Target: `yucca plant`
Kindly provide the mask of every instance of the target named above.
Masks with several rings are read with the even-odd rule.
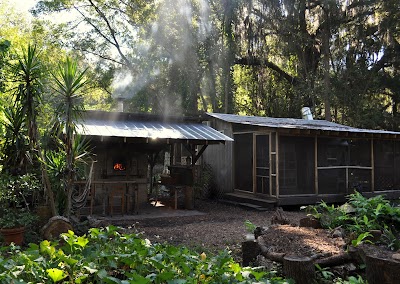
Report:
[[[4,107],[3,112],[5,117],[3,121],[1,122],[4,129],[4,136],[2,140],[2,151],[1,151],[3,163],[3,171],[15,175],[20,174],[25,168],[27,164],[29,147],[28,142],[28,138],[26,135],[26,126],[24,117],[22,114],[20,106],[10,107]]]
[[[66,156],[66,171],[65,182],[67,197],[66,212],[66,216],[69,217],[71,216],[73,183],[75,178],[74,138],[76,131],[76,123],[80,118],[82,110],[83,112],[82,94],[87,83],[85,76],[86,70],[79,71],[76,61],[74,61],[67,57],[65,62],[64,62],[58,66],[57,72],[51,74],[55,84],[53,88],[56,93],[59,97],[59,102],[57,109],[58,113],[61,117],[61,123],[63,126],[65,133],[64,148]]]
[[[44,159],[39,139],[37,120],[42,99],[43,89],[42,81],[45,76],[45,69],[40,58],[40,53],[36,48],[36,46],[29,45],[23,53],[23,55],[19,57],[17,63],[13,65],[14,75],[14,81],[17,85],[17,88],[15,92],[15,106],[20,105],[22,115],[24,116],[27,129],[27,134],[29,138],[29,142],[31,157],[37,156],[39,161],[43,161]],[[40,163],[42,176],[42,180],[44,184],[45,190],[48,196],[49,203],[53,216],[56,212],[54,198],[45,163]]]

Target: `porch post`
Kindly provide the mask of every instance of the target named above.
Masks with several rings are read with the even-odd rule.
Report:
[[[372,137],[371,140],[371,190],[373,193],[375,189],[374,176],[375,176],[374,171],[375,170],[374,163],[375,165],[374,160],[374,141]]]
[[[256,181],[257,183],[256,174],[256,161],[257,157],[256,148],[256,137],[255,133],[251,133],[253,134],[252,138],[253,136],[253,160],[252,167],[253,167],[252,171],[253,189],[253,193],[256,193],[257,191],[257,186]]]
[[[275,144],[276,150],[275,148],[276,154],[276,182],[276,197],[279,198],[279,133],[277,130],[275,140]]]
[[[314,169],[314,173],[315,177],[314,178],[315,194],[319,195],[317,194],[319,193],[318,186],[318,140],[317,136],[315,136],[314,143],[314,162],[315,164]]]
[[[272,150],[272,135],[273,134],[269,133],[269,149],[268,153],[269,165],[269,195],[272,196],[272,191],[273,193],[272,186],[272,174],[273,176],[272,169]]]

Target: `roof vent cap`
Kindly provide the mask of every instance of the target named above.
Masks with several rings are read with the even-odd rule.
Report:
[[[311,111],[309,107],[304,107],[301,109],[302,117],[303,119],[308,120],[313,120],[313,117]]]

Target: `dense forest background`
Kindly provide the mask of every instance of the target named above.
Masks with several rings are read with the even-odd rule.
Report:
[[[74,57],[82,68],[87,68],[85,76],[88,80],[83,98],[86,109],[115,109],[117,100],[124,99],[126,111],[171,114],[195,115],[206,111],[277,117],[301,117],[300,110],[302,106],[310,106],[315,117],[357,127],[400,130],[400,0],[173,0],[42,0],[31,11],[34,17],[29,19],[8,5],[0,2],[0,98],[3,105],[10,104],[12,93],[18,86],[10,66],[21,57],[28,45],[35,45],[40,52],[43,99],[39,122],[44,124],[56,104],[48,75],[66,55]]]

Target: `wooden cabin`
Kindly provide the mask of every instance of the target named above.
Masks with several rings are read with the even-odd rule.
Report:
[[[137,214],[148,202],[148,194],[153,184],[151,171],[159,152],[166,151],[170,152],[169,170],[173,176],[169,180],[170,186],[186,186],[185,191],[191,190],[191,178],[180,174],[192,175],[194,166],[209,145],[220,144],[233,140],[201,122],[200,118],[176,117],[165,117],[146,114],[136,114],[120,112],[88,111],[83,114],[82,120],[77,123],[77,133],[89,139],[94,159],[93,167],[88,165],[87,174],[88,180],[76,182],[81,187],[80,192],[88,191],[87,197],[76,198],[87,210],[86,214],[112,215],[116,213],[129,214]],[[192,206],[189,199],[188,207]],[[182,153],[186,153],[183,158]]]
[[[217,177],[216,181],[219,195],[224,198],[243,199],[243,202],[262,201],[275,205],[311,204],[323,200],[327,202],[340,202],[345,200],[345,196],[356,190],[366,195],[385,194],[389,198],[400,198],[400,132],[360,129],[322,120],[315,120],[245,116],[226,114],[208,113],[209,125],[232,138],[235,142],[228,142],[224,147],[216,146],[205,153],[204,160],[212,166]]]

